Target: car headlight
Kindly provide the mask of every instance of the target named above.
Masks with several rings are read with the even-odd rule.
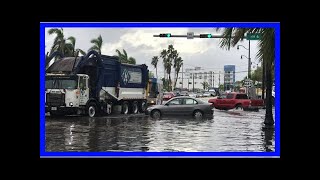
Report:
[[[151,102],[152,103],[154,103],[153,99]]]

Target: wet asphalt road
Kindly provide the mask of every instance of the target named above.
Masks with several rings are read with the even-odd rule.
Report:
[[[274,130],[262,131],[265,112],[263,109],[258,112],[251,112],[239,110],[232,110],[226,111],[214,109],[214,119],[208,119],[198,120],[191,118],[166,118],[159,120],[155,120],[142,114],[126,116],[122,115],[91,118],[84,116],[71,116],[56,118],[46,116],[46,138],[46,152],[52,152],[83,151],[81,152],[132,151],[143,151],[162,152],[166,151],[207,152],[238,152],[243,151],[258,152],[267,152],[274,151]]]

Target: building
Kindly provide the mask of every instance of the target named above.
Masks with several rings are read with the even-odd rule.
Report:
[[[194,68],[187,68],[183,73],[183,80],[182,77],[182,72],[180,73],[178,78],[176,87],[179,88],[186,88],[190,90],[188,91],[193,91],[193,86],[195,90],[195,91],[202,90],[203,90],[203,82],[207,82],[208,83],[208,87],[214,87],[214,72],[212,71],[206,71],[200,68],[201,67],[196,67]]]
[[[225,65],[224,68],[224,88],[225,92],[227,90],[232,90],[234,89],[235,81],[235,65]]]

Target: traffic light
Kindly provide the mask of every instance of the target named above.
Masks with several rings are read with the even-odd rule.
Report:
[[[167,33],[165,34],[161,34],[158,36],[163,37],[171,37],[171,33]]]
[[[212,35],[210,34],[200,34],[200,38],[212,38]]]

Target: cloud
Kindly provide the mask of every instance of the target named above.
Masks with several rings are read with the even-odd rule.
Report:
[[[146,63],[149,67],[149,70],[155,72],[153,66],[151,66],[151,60],[153,56],[159,56],[161,51],[168,48],[168,45],[172,44],[184,61],[184,68],[191,68],[198,65],[207,71],[223,72],[223,66],[227,64],[232,64],[236,65],[236,71],[246,71],[248,64],[248,59],[240,59],[241,54],[248,56],[248,51],[243,48],[238,49],[232,48],[228,51],[220,48],[219,43],[221,39],[204,39],[196,38],[192,39],[182,38],[165,38],[153,37],[153,35],[157,35],[161,33],[168,33],[180,35],[185,35],[189,32],[194,32],[195,34],[210,33],[214,35],[221,34],[221,32],[217,32],[212,28],[131,28],[124,29],[126,28],[64,28],[64,33],[65,37],[74,36],[76,39],[76,47],[86,51],[92,46],[90,40],[97,37],[101,34],[103,40],[102,53],[108,55],[116,55],[116,49],[120,50],[125,49],[128,55],[135,58],[138,64]],[[51,47],[55,36],[46,34],[45,40],[46,48],[46,53]],[[257,52],[257,41],[251,41],[251,57],[252,61],[256,61],[255,56]],[[158,69],[158,75],[163,73],[162,59],[160,58]],[[236,80],[240,80],[248,74],[244,72],[236,74]],[[240,43],[248,48],[247,40]]]

